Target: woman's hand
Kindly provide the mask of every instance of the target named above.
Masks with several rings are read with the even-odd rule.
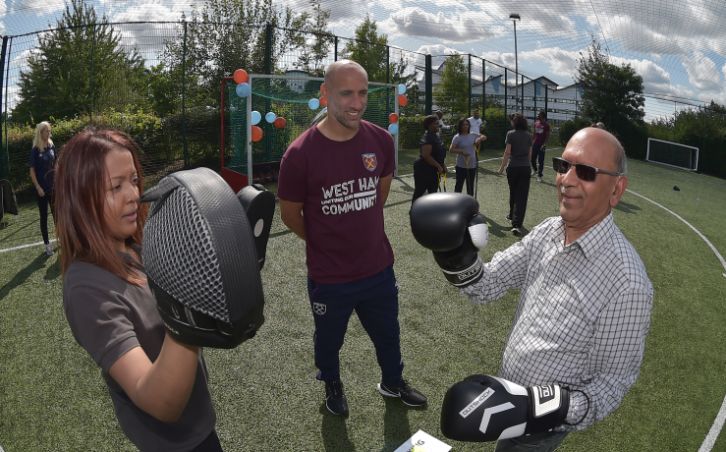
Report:
[[[45,193],[43,189],[39,184],[37,187],[36,185],[36,189],[38,196],[42,198],[45,197]]]

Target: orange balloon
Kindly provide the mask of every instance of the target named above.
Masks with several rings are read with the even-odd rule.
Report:
[[[286,124],[286,119],[283,117],[278,117],[274,120],[273,124],[275,128],[281,129],[285,128]]]
[[[251,132],[253,142],[258,142],[262,140],[264,134],[263,133],[263,129],[258,126],[252,126],[252,134]]]
[[[402,94],[398,96],[398,101],[400,106],[404,107],[408,104],[408,100],[406,96],[403,94]]]
[[[390,113],[389,116],[389,123],[397,123],[398,121],[398,115],[395,113]]]
[[[326,107],[328,103],[327,98],[326,96],[321,96],[320,100],[319,100],[321,108],[322,107]]]
[[[248,72],[243,69],[236,69],[233,74],[233,78],[234,82],[238,84],[247,82],[248,80]]]

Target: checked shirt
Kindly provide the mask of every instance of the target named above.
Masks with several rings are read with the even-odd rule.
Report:
[[[566,422],[578,424],[574,426],[563,425],[562,430],[582,430],[602,419],[619,406],[625,394],[637,379],[644,352],[645,340],[650,324],[653,289],[640,257],[618,228],[610,214],[576,241],[565,247],[565,226],[560,216],[544,220],[519,242],[493,256],[492,260],[484,266],[484,275],[480,281],[461,290],[475,303],[484,303],[500,298],[510,289],[520,289],[520,297],[512,328],[505,347],[499,376],[525,386],[556,383],[576,391],[570,393],[570,406]]]

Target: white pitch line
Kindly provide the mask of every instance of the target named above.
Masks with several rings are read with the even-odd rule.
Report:
[[[0,254],[8,252],[16,251],[22,249],[33,247],[41,245],[44,245],[44,242],[40,241],[41,242],[36,242],[34,243],[21,245],[9,248],[4,249],[0,249]],[[49,241],[52,243],[56,242],[56,239],[53,239]]]
[[[720,410],[708,434],[704,440],[702,444],[698,450],[698,452],[710,452],[712,449],[723,427],[726,420],[726,396],[725,396]]]

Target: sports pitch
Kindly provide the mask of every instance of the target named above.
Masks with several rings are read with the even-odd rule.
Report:
[[[396,256],[395,270],[400,287],[400,318],[406,377],[430,399],[426,410],[405,409],[398,400],[382,399],[375,387],[380,377],[372,345],[357,319],[353,316],[341,355],[341,371],[350,407],[350,417],[345,420],[328,415],[323,406],[324,385],[316,381],[312,352],[313,321],[307,300],[304,243],[283,226],[276,212],[263,275],[266,321],[256,337],[233,350],[205,350],[212,394],[218,416],[217,430],[226,451],[392,451],[419,429],[442,439],[458,451],[493,451],[493,444],[465,444],[444,439],[439,428],[440,405],[447,387],[470,373],[496,374],[519,294],[513,292],[487,306],[475,306],[446,283],[429,252],[417,244],[410,233],[408,214],[413,186],[410,161],[403,156],[385,210],[387,232]],[[653,316],[640,377],[617,411],[585,432],[570,434],[561,451],[667,451],[726,450],[726,434],[713,434],[726,393],[726,276],[726,269],[714,251],[726,256],[726,181],[638,161],[629,161],[630,186],[614,213],[616,222],[641,255],[655,290]],[[29,202],[17,217],[5,216],[0,231],[0,445],[6,451],[134,451],[118,427],[109,398],[97,367],[75,342],[63,315],[58,255],[46,258],[41,245],[21,247],[39,241],[37,207]],[[490,243],[481,253],[484,260],[518,240],[509,232],[506,177],[495,175],[501,151],[487,151],[481,155],[477,196],[490,229]],[[524,230],[557,213],[553,172],[549,168],[542,183],[532,182]],[[450,170],[446,190],[453,191],[454,179]]]

